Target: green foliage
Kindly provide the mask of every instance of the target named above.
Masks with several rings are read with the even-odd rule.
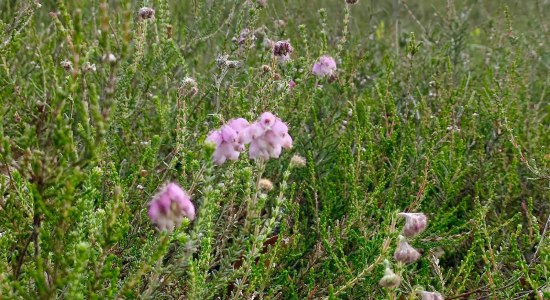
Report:
[[[549,23],[543,12],[550,10],[548,1],[419,1],[363,1],[351,6],[342,1],[169,1],[165,0],[143,1],[4,1],[0,3],[0,262],[0,299],[215,299],[387,299],[416,299],[419,290],[438,291],[447,298],[540,299],[550,297],[550,148],[550,122],[547,87],[550,81]],[[211,164],[212,149],[203,143],[207,134],[233,117],[255,120],[263,111],[271,111],[289,124],[295,147],[284,151],[279,159],[252,162],[244,152],[239,160],[218,166]],[[147,216],[148,202],[167,181],[176,181],[191,194],[198,216],[170,233],[157,231]],[[392,257],[403,222],[395,213],[402,211],[423,212],[428,216],[428,229],[409,242],[423,253],[420,261],[407,265],[396,263]],[[309,72],[314,62],[325,53],[337,59],[337,77],[319,79]],[[268,41],[290,40],[295,50],[289,63],[279,64],[265,47]],[[387,258],[403,281],[397,289],[384,289],[378,284]],[[155,18],[142,19],[137,12],[143,5],[155,8]],[[307,158],[305,168],[291,163],[293,154]],[[270,191],[260,189],[260,179],[269,179],[276,187]],[[245,27],[253,33],[240,44],[235,42]]]

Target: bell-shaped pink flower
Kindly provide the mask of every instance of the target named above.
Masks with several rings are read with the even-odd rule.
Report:
[[[254,123],[249,126],[247,135],[250,139],[249,157],[252,159],[265,158],[263,159],[274,158],[279,158],[283,148],[286,149],[292,148],[293,142],[292,138],[288,133],[288,126],[280,119],[269,112],[264,112],[260,117],[259,121]]]
[[[405,218],[405,224],[403,230],[403,234],[408,237],[412,237],[417,235],[425,230],[427,226],[427,218],[425,214],[421,213],[400,213],[397,215]]]
[[[313,65],[312,72],[315,75],[319,77],[331,76],[336,72],[337,68],[335,60],[330,56],[326,55],[325,56],[321,56],[317,62]]]
[[[162,188],[153,198],[149,205],[148,211],[148,215],[152,223],[156,224],[160,230],[171,232],[175,227],[179,227],[185,217],[192,221],[195,217],[195,208],[191,200],[190,196],[175,183],[169,183]]]
[[[394,254],[394,259],[397,261],[408,264],[413,262],[419,259],[421,255],[416,249],[409,245],[409,244],[404,236],[399,235],[398,240],[399,238],[398,246],[395,251]]]
[[[437,292],[433,292],[421,291],[420,294],[422,300],[444,300],[444,298],[441,294]]]
[[[205,141],[212,143],[216,148],[213,155],[213,159],[215,164],[219,165],[223,164],[226,160],[237,160],[241,152],[245,150],[244,146],[247,142],[247,129],[249,126],[248,121],[242,118],[230,120],[227,125],[223,125],[221,129],[211,132]]]

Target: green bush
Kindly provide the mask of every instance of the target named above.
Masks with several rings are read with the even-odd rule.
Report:
[[[0,299],[273,299],[418,299],[421,291],[438,291],[447,299],[544,299],[550,296],[550,115],[549,97],[550,63],[548,1],[365,1],[267,1],[263,0],[125,1],[90,0],[74,1],[6,1],[0,2],[0,216]],[[295,147],[284,150],[278,159],[249,160],[247,153],[218,167],[211,162],[213,148],[204,142],[209,133],[237,116],[254,122],[263,111],[271,111],[289,124]],[[146,212],[153,195],[167,182],[176,182],[190,194],[198,215],[169,233],[155,229]],[[405,265],[392,258],[404,220],[396,215],[403,211],[426,213],[428,229],[408,242],[422,254],[419,260]],[[321,55],[334,56],[339,70],[329,78],[317,78],[310,69]],[[266,45],[278,40],[289,40],[294,50],[288,63],[278,63]],[[396,289],[381,287],[385,259],[401,282]],[[140,7],[153,7],[155,17],[139,16]],[[305,157],[305,168],[291,162],[294,155]],[[274,190],[265,189],[264,178],[274,183]]]

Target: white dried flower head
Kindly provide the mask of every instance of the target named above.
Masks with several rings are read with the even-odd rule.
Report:
[[[269,179],[265,179],[263,178],[259,180],[258,184],[260,189],[267,192],[272,190],[273,188],[273,184]]]
[[[104,55],[103,54],[102,60],[111,64],[112,64],[116,63],[117,59],[115,55],[111,53],[109,53]]]
[[[401,235],[399,235],[398,240],[399,238],[398,245],[395,252],[394,253],[394,258],[395,260],[406,264],[411,263],[419,259],[421,255],[416,249],[409,245],[405,237]]]
[[[303,157],[299,155],[293,155],[290,162],[292,166],[297,167],[302,167],[306,166],[306,159]]]
[[[417,235],[425,230],[427,226],[427,218],[425,214],[421,213],[398,213],[397,215],[405,218],[405,224],[403,230],[403,234],[407,237],[412,237]]]
[[[391,289],[395,288],[400,285],[401,279],[401,278],[392,271],[389,261],[385,259],[384,263],[385,267],[385,271],[384,276],[380,279],[379,284],[380,286]]]
[[[73,68],[72,63],[72,62],[68,60],[64,60],[59,64],[67,71],[72,71]]]
[[[155,11],[153,8],[147,7],[144,7],[140,8],[138,13],[141,19],[144,20],[153,18],[155,15]]]
[[[95,64],[91,64],[90,62],[85,62],[82,67],[82,70],[85,72],[94,72],[96,71],[96,67]]]
[[[437,292],[433,292],[421,291],[420,294],[422,300],[444,300],[444,298],[441,294]]]

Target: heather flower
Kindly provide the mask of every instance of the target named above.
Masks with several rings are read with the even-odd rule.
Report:
[[[385,288],[389,288],[391,289],[395,288],[400,285],[401,279],[399,276],[395,274],[391,268],[390,263],[386,260],[384,261],[385,267],[385,271],[384,276],[380,279],[379,284],[381,286]]]
[[[395,252],[394,253],[394,259],[400,262],[405,263],[411,263],[419,259],[421,255],[416,249],[409,245],[405,237],[400,235],[399,234],[398,240],[399,238],[398,246]]]
[[[403,234],[408,237],[412,237],[417,235],[425,230],[427,226],[427,218],[425,214],[421,213],[399,213],[398,216],[403,216],[405,219],[405,224],[403,230]]]
[[[148,215],[152,223],[156,224],[160,230],[171,232],[176,227],[180,226],[185,216],[192,221],[195,217],[195,209],[190,197],[190,196],[175,183],[169,183],[162,188],[160,192],[155,195],[149,205],[148,211]]]
[[[420,293],[422,300],[444,300],[443,296],[439,293],[437,292],[433,292],[421,291]]]
[[[334,74],[337,69],[336,63],[334,59],[331,57],[326,55],[321,57],[320,57],[318,61],[313,65],[312,72],[315,75],[321,77],[330,76],[334,75]]]
[[[155,10],[153,8],[147,7],[143,7],[141,8],[140,8],[138,13],[140,17],[142,20],[149,19],[153,18],[155,14]]]
[[[296,84],[294,80],[290,80],[288,84],[289,86],[290,91],[291,91],[295,88]]]
[[[290,60],[290,55],[294,50],[289,41],[277,41],[273,46],[273,54],[279,61],[284,62]]]
[[[214,131],[207,137],[206,141],[212,143],[216,148],[213,155],[213,159],[215,164],[219,165],[223,164],[226,160],[237,160],[241,152],[245,150],[244,146],[247,140],[244,135],[249,126],[248,121],[242,118],[230,120],[227,125],[224,125],[221,129]]]
[[[266,159],[279,157],[283,148],[287,149],[292,148],[293,139],[288,133],[288,126],[278,118],[269,112],[265,112],[261,115],[260,120],[250,125],[245,131],[244,137],[245,143],[250,141],[249,156],[252,159],[262,158]]]

